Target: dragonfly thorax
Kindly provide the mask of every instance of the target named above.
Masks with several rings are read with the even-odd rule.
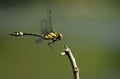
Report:
[[[57,39],[61,40],[63,36],[61,36],[63,35],[55,32],[52,32],[48,33],[46,36],[45,34],[43,38],[46,40],[59,40]]]

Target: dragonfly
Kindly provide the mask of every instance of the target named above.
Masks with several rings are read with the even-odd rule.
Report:
[[[41,33],[40,34],[32,33],[18,32],[11,32],[9,35],[17,37],[20,36],[33,36],[40,37],[34,42],[38,43],[44,40],[49,40],[48,45],[52,44],[58,40],[61,40],[63,37],[64,36],[60,33],[53,31],[52,20],[52,12],[50,8],[47,12],[47,19],[42,19],[40,23],[41,28],[40,29]]]

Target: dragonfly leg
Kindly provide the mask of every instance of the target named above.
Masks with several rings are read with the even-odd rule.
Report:
[[[53,40],[49,42],[48,45],[52,44],[56,41],[58,40]]]

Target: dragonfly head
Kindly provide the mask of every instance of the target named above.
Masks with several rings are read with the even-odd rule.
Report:
[[[58,35],[59,40],[60,40],[64,37],[63,36],[60,32]]]

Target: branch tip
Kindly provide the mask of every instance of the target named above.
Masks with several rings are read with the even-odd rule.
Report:
[[[59,54],[61,55],[62,56],[63,56],[67,53],[63,52]]]
[[[67,49],[69,47],[66,45],[64,45],[65,49]]]
[[[67,45],[64,45],[65,49],[65,51],[59,54],[62,55],[60,56],[67,55],[69,59],[73,70],[74,78],[75,79],[80,79],[79,76],[79,67],[78,69],[77,64],[71,50],[70,49]]]

